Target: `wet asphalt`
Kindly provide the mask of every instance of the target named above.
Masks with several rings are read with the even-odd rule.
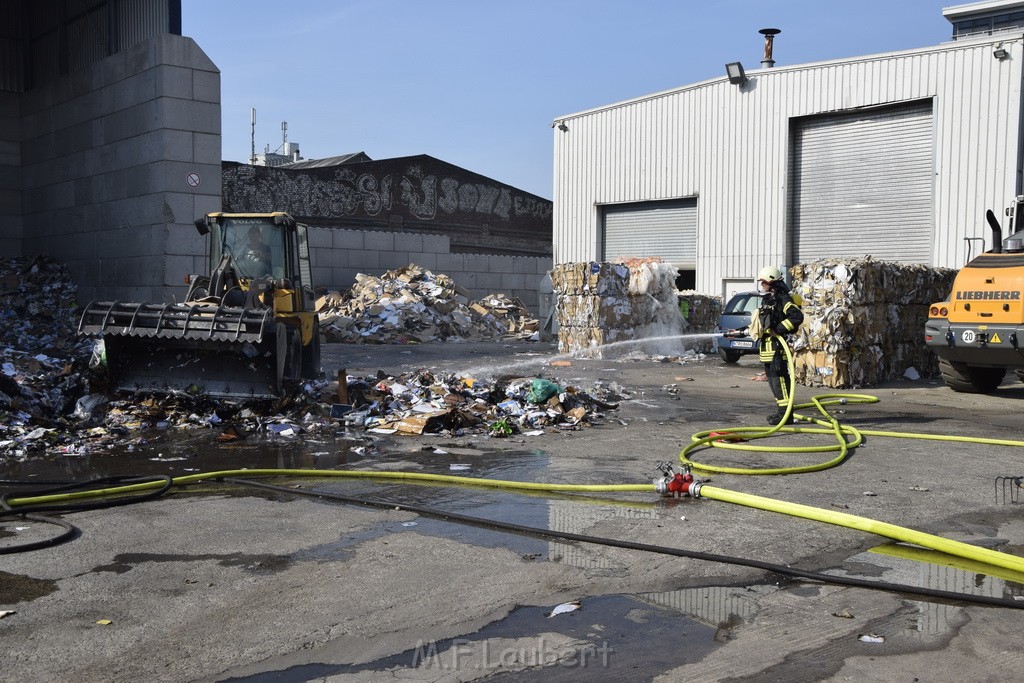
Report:
[[[446,512],[526,526],[760,560],[813,571],[1013,600],[1024,595],[1024,577],[897,545],[870,534],[703,499],[668,499],[645,493],[554,495],[374,480],[274,478],[285,490],[254,489],[235,478],[180,487],[151,502],[62,515],[80,530],[72,542],[31,552],[0,555],[0,627],[4,680],[226,681],[550,679],[569,680],[1001,680],[1018,662],[1020,611],[788,578],[764,570],[517,533],[452,520]],[[772,401],[753,358],[728,366],[714,356],[683,361],[620,350],[612,357],[550,365],[559,357],[550,343],[507,342],[394,346],[327,345],[323,364],[328,375],[431,370],[494,376],[542,377],[583,387],[614,383],[631,394],[617,409],[579,430],[550,429],[540,436],[383,436],[345,429],[312,437],[255,436],[240,442],[219,443],[211,432],[154,431],[130,448],[82,456],[44,454],[0,463],[0,479],[40,483],[119,475],[170,476],[246,468],[407,471],[526,481],[609,484],[649,482],[702,429],[762,423]],[[1016,554],[1024,553],[1023,508],[1004,499],[995,477],[1024,475],[1023,451],[1016,447],[877,437],[870,437],[840,466],[818,473],[768,477],[713,475],[713,485],[857,514]],[[1009,380],[992,396],[956,395],[933,379],[866,388],[880,403],[842,406],[838,419],[863,429],[1017,439],[1024,384]],[[776,466],[821,461],[830,455],[714,451],[698,455],[717,464]],[[51,525],[17,518],[0,526],[0,546],[54,535]],[[779,445],[820,445],[820,435],[777,436]],[[827,390],[798,387],[798,401]],[[431,513],[396,510],[408,505]]]

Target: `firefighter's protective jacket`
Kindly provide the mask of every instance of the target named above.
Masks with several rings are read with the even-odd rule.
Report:
[[[762,362],[770,363],[781,348],[785,336],[795,331],[804,320],[804,316],[800,307],[798,297],[791,294],[788,285],[781,280],[775,282],[764,296],[758,312],[758,320],[761,328],[759,357]],[[780,336],[773,338],[771,331]]]

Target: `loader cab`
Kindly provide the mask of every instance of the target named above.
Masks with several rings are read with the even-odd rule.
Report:
[[[211,273],[216,270],[225,255],[230,255],[233,269],[245,285],[266,278],[272,279],[278,288],[299,294],[292,310],[311,310],[314,300],[307,225],[297,223],[289,214],[278,212],[266,214],[246,214],[212,213],[196,221],[196,227],[203,234],[209,233],[209,264]]]

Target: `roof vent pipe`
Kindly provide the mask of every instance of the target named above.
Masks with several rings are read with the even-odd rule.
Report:
[[[764,55],[761,64],[764,69],[773,68],[775,64],[773,57],[773,45],[774,37],[782,31],[776,28],[765,28],[758,31],[764,36],[765,43],[764,46]]]

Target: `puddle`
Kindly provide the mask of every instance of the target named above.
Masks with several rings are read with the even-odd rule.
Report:
[[[932,550],[895,543],[887,543],[848,558],[841,568],[828,570],[824,573],[858,577],[954,592],[1012,600],[1024,595],[1024,574],[1000,568]],[[914,618],[907,621],[900,634],[910,640],[928,644],[954,635],[966,619],[963,606],[941,602],[908,600],[916,611]]]
[[[23,602],[28,602],[40,597],[45,596],[58,590],[57,581],[39,579],[0,571],[0,605],[8,606]]]
[[[690,617],[675,607],[683,591],[638,596],[616,595],[582,599],[582,609],[549,617],[552,607],[518,607],[504,618],[468,635],[442,640],[413,642],[405,652],[360,665],[310,663],[244,677],[219,680],[283,683],[316,680],[336,675],[360,673],[381,678],[385,676],[415,680],[452,677],[466,680],[480,676],[492,680],[514,676],[517,681],[549,681],[555,675],[559,681],[642,680],[684,664],[698,661],[722,644],[721,632],[741,623],[742,618],[735,614],[716,626]],[[704,597],[693,596],[693,602],[705,603]],[[744,589],[707,589],[740,591]]]
[[[285,442],[280,438],[266,438],[259,436],[233,442],[214,442],[212,433],[199,435],[159,432],[148,442],[130,447],[122,446],[83,455],[71,455],[44,453],[34,454],[22,462],[6,461],[0,467],[0,480],[40,482],[40,488],[48,481],[75,481],[119,475],[163,475],[179,476],[201,472],[248,468],[328,469],[342,467],[363,461],[366,457],[350,450],[366,442],[360,440],[319,436]]]
[[[290,562],[290,558],[273,555],[251,555],[239,553],[219,554],[163,554],[141,553],[123,553],[115,556],[112,563],[92,568],[91,573],[111,572],[118,574],[124,574],[140,564],[154,562],[183,562],[188,563],[215,560],[222,566],[233,567],[239,567],[254,573],[267,573],[277,571],[284,568]]]

